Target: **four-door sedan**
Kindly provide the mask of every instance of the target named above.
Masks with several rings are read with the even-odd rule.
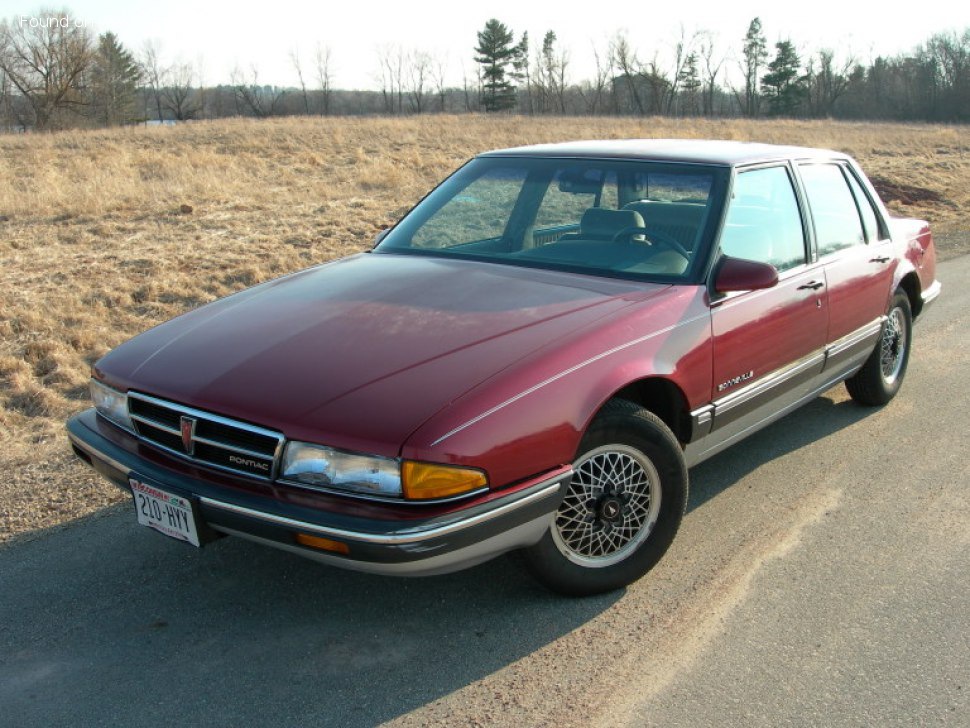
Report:
[[[867,406],[887,403],[901,387],[911,348],[912,322],[939,293],[931,233],[923,221],[892,219],[856,163],[843,153],[732,142],[630,141],[556,144],[488,152],[466,163],[381,237],[374,250],[299,272],[219,300],[152,329],[115,349],[95,364],[90,388],[95,407],[70,419],[67,429],[76,455],[132,494],[137,522],[196,546],[223,534],[237,535],[343,567],[384,574],[421,575],[453,571],[519,548],[537,579],[567,595],[619,589],[655,565],[674,538],[688,499],[688,468],[758,430],[844,379],[851,397]]]

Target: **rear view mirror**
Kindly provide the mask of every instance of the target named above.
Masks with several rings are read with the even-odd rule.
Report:
[[[773,266],[766,263],[726,256],[722,256],[715,275],[714,284],[715,290],[720,293],[766,289],[775,286],[778,282],[778,270]]]
[[[560,173],[558,181],[558,188],[560,192],[575,194],[595,194],[599,192],[603,183],[603,172],[600,170],[580,168],[566,168]]]

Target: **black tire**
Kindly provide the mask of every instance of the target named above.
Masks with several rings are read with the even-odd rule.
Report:
[[[657,416],[629,401],[619,399],[608,402],[590,425],[581,442],[574,463],[575,474],[551,527],[537,544],[522,551],[526,566],[539,581],[553,591],[572,596],[583,596],[612,591],[639,579],[658,562],[673,541],[686,508],[688,493],[688,475],[681,447],[672,432]]]
[[[900,389],[908,364],[912,339],[912,314],[909,299],[904,292],[897,290],[890,304],[887,316],[878,340],[872,352],[861,369],[844,383],[853,401],[868,406],[879,406],[888,403]]]

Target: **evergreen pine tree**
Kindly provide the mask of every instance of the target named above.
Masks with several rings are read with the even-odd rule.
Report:
[[[787,40],[776,43],[776,53],[774,58],[768,65],[768,72],[762,77],[762,85],[769,104],[769,111],[773,116],[795,116],[805,97],[804,79],[799,75],[800,60],[793,43]]]
[[[487,112],[508,110],[514,108],[516,102],[515,87],[509,79],[509,67],[518,59],[520,52],[518,45],[514,44],[512,30],[496,19],[491,19],[486,22],[484,29],[477,34],[478,44],[475,49],[476,54],[475,61],[482,65],[483,91],[483,105]]]
[[[136,90],[141,77],[141,71],[131,52],[122,45],[115,34],[107,32],[99,36],[99,45],[92,62],[90,91],[92,108],[97,122],[106,126],[122,125],[132,120],[135,103]]]
[[[768,57],[767,42],[762,29],[762,25],[759,17],[755,17],[750,23],[748,30],[743,40],[743,70],[745,78],[744,96],[742,106],[742,110],[746,116],[752,117],[757,115],[759,109],[758,78],[760,70]]]

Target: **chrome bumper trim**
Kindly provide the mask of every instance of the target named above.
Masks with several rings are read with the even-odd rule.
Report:
[[[105,463],[115,469],[123,473],[127,473],[132,469],[102,452],[91,447],[68,430],[68,437],[73,446],[82,451],[90,457],[95,458]]]
[[[924,308],[936,300],[939,296],[942,289],[942,285],[940,281],[936,280],[929,288],[922,292],[921,296]]]
[[[411,544],[451,534],[475,526],[552,495],[560,489],[563,479],[571,476],[571,471],[566,471],[533,486],[534,490],[527,495],[471,517],[461,519],[442,525],[406,529],[388,534],[378,534],[354,531],[322,526],[236,505],[205,497],[200,497],[200,502],[205,506],[310,533],[346,540],[393,546]]]

